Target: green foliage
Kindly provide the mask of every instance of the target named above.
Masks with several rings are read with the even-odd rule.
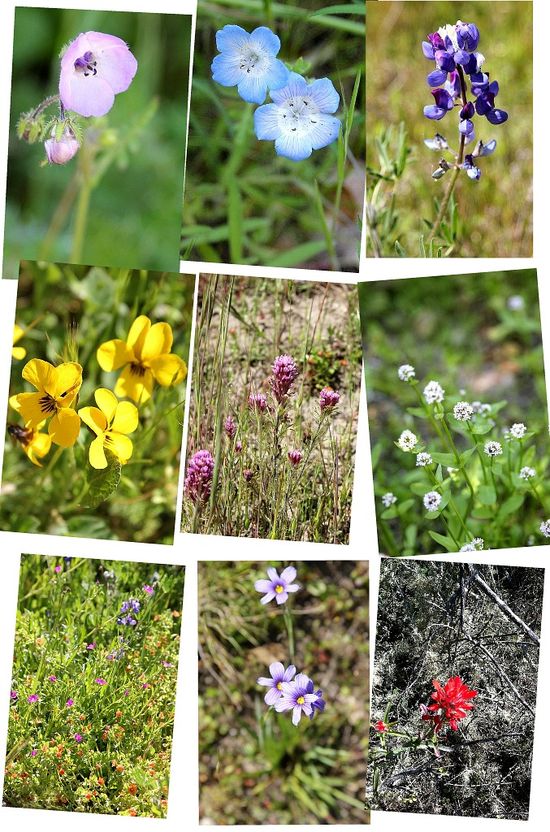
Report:
[[[85,559],[22,555],[12,685],[5,780],[4,803],[9,806],[154,817],[166,817],[184,573],[183,567]],[[117,624],[121,604],[130,598],[139,600],[141,607],[134,627]],[[153,595],[143,589],[145,584],[154,589]],[[95,679],[106,680],[100,686]]]
[[[93,469],[88,460],[89,447],[94,435],[83,424],[75,447],[64,450],[53,445],[41,468],[32,464],[15,441],[5,445],[0,523],[8,530],[165,543],[173,540],[185,387],[184,383],[171,387],[154,386],[152,398],[139,406],[139,427],[131,436],[134,451],[128,463],[122,467],[113,458],[105,471]],[[148,315],[153,322],[166,321],[172,328],[174,338],[173,353],[188,361],[195,278],[176,274],[23,262],[19,281],[16,320],[25,332],[18,344],[27,351],[22,360],[12,359],[10,395],[30,389],[22,379],[22,369],[31,358],[39,358],[56,365],[64,361],[77,361],[83,366],[83,382],[76,408],[95,404],[94,391],[101,386],[113,390],[120,371],[106,373],[97,365],[97,347],[114,337],[125,340],[132,323],[139,314]],[[19,423],[19,416],[10,408],[7,424]]]
[[[393,555],[427,554],[436,551],[456,551],[479,536],[487,549],[543,544],[545,540],[538,527],[550,514],[550,498],[546,475],[549,459],[546,400],[536,274],[533,270],[360,284],[360,298],[377,513],[382,552]],[[438,380],[446,392],[443,404],[428,405],[423,395],[424,386],[432,379]],[[472,419],[461,422],[454,417],[454,405],[461,401],[478,402]],[[413,431],[418,440],[413,453],[404,453],[395,442],[405,428]],[[434,489],[443,496],[437,511],[425,513],[422,497]],[[416,378],[408,384],[397,379],[398,367],[407,362],[416,368]],[[483,450],[487,441],[499,441],[504,452],[491,459]],[[514,423],[523,423],[528,428],[521,439],[506,433]],[[415,464],[418,451],[430,453],[434,464],[422,467]],[[398,498],[388,509],[380,499],[389,491]],[[534,468],[536,475],[528,479],[518,476],[523,467]]]
[[[311,562],[296,564],[301,589],[290,597],[296,640],[295,666],[313,678],[327,700],[326,710],[310,721],[304,717],[296,728],[288,714],[277,714],[262,701],[266,688],[257,687],[256,677],[269,675],[267,668],[275,660],[290,664],[284,622],[284,610],[273,604],[263,608],[253,585],[256,579],[265,577],[265,566],[272,565],[280,571],[286,563],[204,562],[199,564],[199,639],[200,821],[218,824],[362,823],[365,817],[363,798],[366,749],[365,714],[368,690],[368,563],[336,562]]]
[[[353,464],[360,389],[360,347],[356,290],[353,286],[267,279],[212,276],[201,278],[195,348],[187,458],[202,448],[210,451],[216,463],[210,501],[195,505],[189,497],[183,499],[182,527],[185,531],[252,537],[343,543],[348,541],[353,477]],[[271,392],[269,381],[273,359],[284,352],[292,355],[300,371],[288,399],[279,406]],[[320,412],[319,395],[324,386],[332,386],[342,395],[337,409]],[[268,398],[268,409],[261,414],[248,405],[249,394],[263,392]],[[230,416],[236,421],[236,435],[229,439],[224,430],[224,420]],[[295,467],[288,461],[288,451],[301,450],[303,460]]]
[[[360,230],[365,175],[360,167],[365,145],[365,120],[363,103],[364,29],[364,8],[360,3],[325,8],[316,0],[299,3],[264,3],[259,0],[223,0],[216,4],[201,0],[198,9],[181,251],[184,257],[210,262],[234,262],[275,266],[320,268],[358,271]],[[215,51],[215,32],[227,24],[238,24],[250,31],[261,25],[268,25],[281,39],[280,57],[290,68],[311,78],[330,77],[341,97],[340,115],[343,125],[338,142],[313,153],[311,158],[298,163],[276,156],[272,142],[258,142],[253,131],[253,105],[244,103],[234,88],[225,88],[212,81],[210,67]]]
[[[367,2],[367,110],[369,114],[369,140],[367,144],[367,256],[382,257],[503,257],[532,256],[532,58],[532,3],[500,2],[496,18],[493,4],[487,0],[473,4],[443,0],[428,4],[418,1],[395,4]],[[427,35],[445,23],[453,23],[458,19],[474,21],[480,30],[480,51],[487,57],[485,68],[500,85],[499,105],[510,110],[510,120],[498,128],[477,117],[476,139],[497,139],[496,153],[481,161],[482,175],[480,181],[472,181],[460,170],[449,205],[443,205],[442,222],[432,240],[431,234],[453,171],[435,181],[431,175],[439,160],[438,153],[425,147],[424,138],[432,138],[436,131],[444,135],[451,147],[458,148],[457,115],[452,113],[436,123],[424,117],[422,108],[432,100],[424,78],[433,66],[423,55],[420,45]],[[523,197],[518,200],[518,185]]]

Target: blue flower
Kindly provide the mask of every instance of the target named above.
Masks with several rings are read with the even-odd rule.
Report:
[[[290,72],[281,60],[276,58],[281,46],[279,38],[268,28],[263,26],[257,28],[250,34],[239,26],[228,24],[216,33],[216,44],[220,54],[215,56],[211,66],[213,80],[225,87],[237,86],[238,92],[242,99],[250,103],[262,104],[265,100],[268,89],[275,90],[285,86]]]
[[[254,112],[254,127],[258,140],[274,140],[277,155],[298,161],[308,158],[314,150],[322,148],[334,142],[338,137],[340,129],[340,121],[332,115],[338,109],[340,98],[332,82],[327,78],[318,79],[308,84],[304,78],[295,73],[290,73],[288,83],[281,89],[270,91],[272,103],[261,106]]]

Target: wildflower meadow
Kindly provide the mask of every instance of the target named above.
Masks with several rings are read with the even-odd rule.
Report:
[[[548,420],[536,271],[524,270],[471,275],[445,276],[359,284],[371,446],[380,552],[393,556],[545,545],[550,537],[550,497],[547,475],[549,461]]]
[[[223,0],[216,4],[199,0],[197,21],[181,250],[183,260],[358,271],[364,189],[365,117],[363,103],[365,4],[359,0],[331,7],[317,0],[276,4],[262,0]]]
[[[199,680],[200,820],[202,824],[261,824],[358,823],[365,821],[364,782],[368,733],[365,729],[368,695],[368,562],[332,561],[285,564],[278,562],[199,562]]]
[[[367,110],[369,114],[369,134],[367,140],[367,257],[515,257],[532,256],[532,2],[504,1],[496,5],[486,0],[471,2],[439,0],[428,4],[417,1],[396,3],[367,2]]]
[[[4,806],[166,818],[184,578],[184,567],[93,559],[22,555],[14,654],[9,709],[8,737],[3,799]]]
[[[349,533],[356,433],[360,388],[360,343],[356,287],[344,284],[202,275],[200,281],[182,519],[182,530],[210,534],[337,543],[347,543]]]
[[[24,262],[20,268],[2,485],[1,526],[8,530],[163,543],[172,543],[174,534],[178,465],[181,442],[195,277],[176,274]]]
[[[3,276],[16,278],[19,260],[25,259],[177,270],[184,168],[191,23],[191,16],[37,8],[16,8],[15,21]],[[148,182],[146,202],[143,198],[143,182]],[[116,246],[111,235],[114,224],[117,229]]]
[[[543,569],[438,562],[384,561],[381,565],[372,702],[372,716],[367,792],[370,807],[379,810],[520,820],[528,820],[544,576]]]

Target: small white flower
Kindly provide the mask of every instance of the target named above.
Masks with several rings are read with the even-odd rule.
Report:
[[[441,502],[442,498],[438,492],[434,491],[430,491],[424,495],[423,501],[425,508],[429,511],[435,511],[439,506]]]
[[[495,457],[503,453],[502,446],[499,442],[494,440],[490,440],[484,444],[484,453],[491,457]]]
[[[415,369],[412,365],[408,364],[402,364],[398,369],[398,376],[401,381],[407,382],[415,377]]]
[[[524,299],[521,295],[513,295],[508,298],[507,303],[508,308],[512,311],[518,311],[524,308],[525,304]]]
[[[482,538],[476,537],[471,542],[466,544],[462,546],[460,550],[461,552],[478,551],[484,549],[484,541]]]
[[[521,479],[527,480],[536,476],[536,472],[533,468],[528,466],[524,466],[520,471],[519,476]]]
[[[453,414],[456,420],[461,421],[469,421],[472,417],[474,411],[472,405],[467,402],[463,401],[456,404],[453,409]]]
[[[423,394],[425,399],[428,404],[441,403],[444,399],[444,395],[445,391],[437,381],[431,380],[424,389]]]
[[[430,453],[426,452],[421,452],[417,454],[416,461],[416,466],[422,467],[426,466],[431,465],[433,461]]]
[[[482,403],[479,401],[473,401],[472,404],[472,408],[474,413],[483,415],[487,414],[491,412],[491,405],[486,403]]]
[[[397,498],[392,492],[388,492],[381,496],[381,500],[385,508],[389,508],[392,505],[397,502]]]
[[[547,538],[550,538],[550,519],[547,520],[540,523],[540,530],[543,535]]]
[[[512,438],[521,439],[525,434],[527,429],[524,423],[514,423],[509,430],[509,434]]]
[[[404,430],[401,434],[397,442],[398,446],[405,452],[412,451],[416,445],[418,441],[416,435],[409,430]]]

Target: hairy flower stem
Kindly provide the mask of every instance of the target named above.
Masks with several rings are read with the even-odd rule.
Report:
[[[460,458],[460,454],[453,439],[444,415],[441,420],[456,459],[457,466],[462,473],[469,488],[472,499],[475,499],[475,492],[473,486],[463,463]]]
[[[443,220],[446,214],[451,197],[453,193],[464,158],[464,152],[466,140],[466,136],[461,133],[460,140],[459,151],[455,161],[455,166],[448,182],[445,194],[439,208],[438,214],[427,239],[428,246],[432,243],[440,229]],[[461,88],[462,106],[467,106],[467,88],[463,68],[457,64],[457,69]]]
[[[60,97],[58,93],[55,95],[49,96],[40,103],[31,113],[30,118],[34,120],[46,110],[50,106],[55,103],[60,102]],[[64,109],[62,104],[60,103],[60,107],[61,115],[64,116]]]
[[[295,642],[292,614],[288,606],[289,605],[285,605],[284,615],[284,619],[287,632],[288,640],[288,645],[289,659],[291,664],[295,663],[294,662],[295,650]]]

